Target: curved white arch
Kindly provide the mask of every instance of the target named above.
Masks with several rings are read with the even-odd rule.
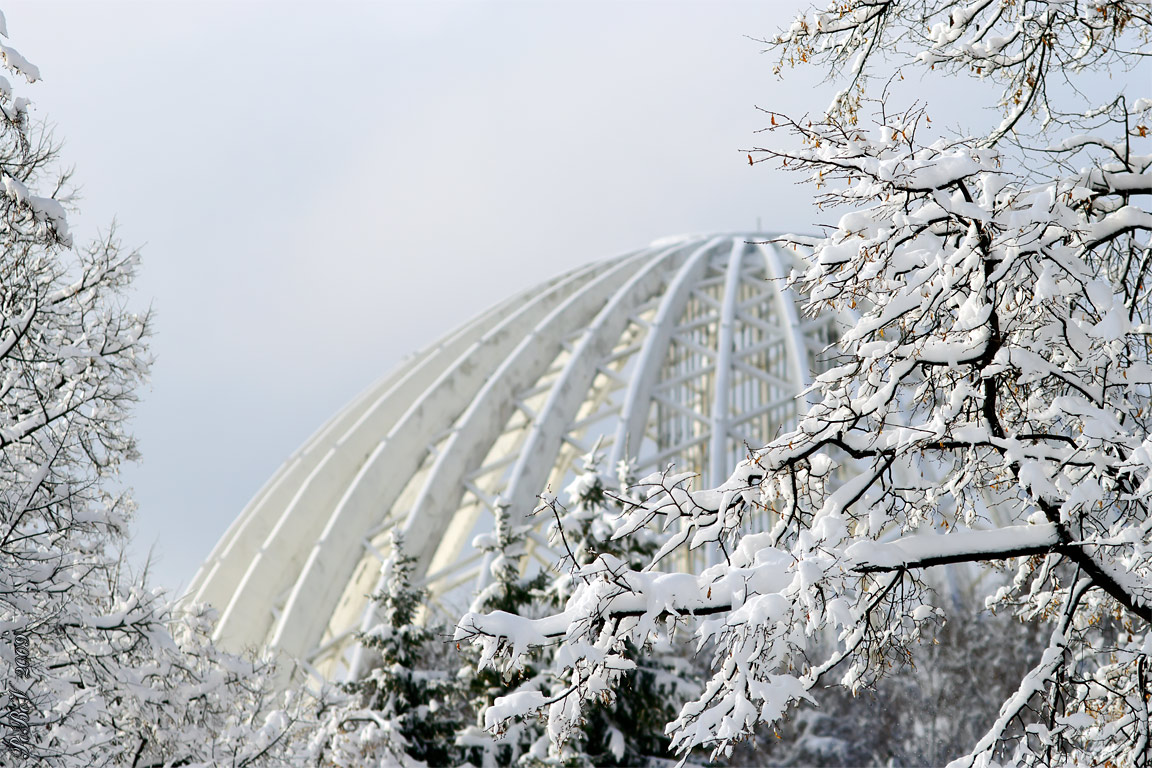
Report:
[[[502,431],[514,407],[518,391],[538,380],[555,358],[565,338],[573,329],[585,327],[600,306],[609,301],[619,281],[625,280],[642,265],[647,252],[617,264],[612,270],[601,275],[584,291],[571,297],[542,321],[539,327],[521,343],[493,374],[457,424],[443,451],[430,471],[429,477],[404,524],[406,539],[413,551],[421,553],[416,564],[417,573],[426,573],[437,548],[428,546],[434,536],[441,535],[450,515],[455,511],[465,490],[464,477],[468,470],[478,465]]]
[[[660,366],[666,354],[676,323],[684,309],[690,290],[704,273],[708,258],[721,239],[716,238],[700,246],[691,254],[666,291],[640,353],[640,358],[629,385],[623,410],[612,448],[610,466],[614,467],[622,460],[636,459],[644,435],[652,389],[660,373]]]
[[[574,273],[538,298],[528,297],[525,306],[505,317],[484,316],[485,321],[458,333],[421,360],[369,404],[346,415],[327,435],[338,435],[333,442],[318,442],[325,450],[309,471],[256,550],[251,553],[247,566],[220,617],[213,638],[233,644],[263,643],[274,618],[270,608],[281,594],[299,583],[298,572],[323,530],[328,510],[340,510],[340,500],[346,498],[366,460],[377,454],[380,441],[414,407],[437,391],[435,385],[446,373],[459,372],[483,338],[512,337],[531,328],[537,319],[534,309],[575,291],[599,268],[597,264]],[[421,446],[443,426],[426,424]],[[251,549],[256,532],[244,543]]]
[[[733,242],[725,275],[723,303],[719,320],[711,416],[711,430],[709,450],[709,471],[707,483],[711,485],[720,483],[731,469],[728,459],[729,417],[732,359],[734,352],[734,328],[737,300],[743,268],[745,247],[743,242]]]
[[[370,386],[312,435],[280,468],[248,504],[222,538],[194,578],[187,592],[190,600],[226,606],[241,577],[287,505],[296,497],[320,464],[324,462],[350,426],[360,420],[366,412],[395,392],[398,385],[428,367],[434,367],[456,347],[483,332],[500,318],[507,306],[521,297],[517,296],[484,313],[472,322],[462,326],[445,338],[427,347],[392,373]]]
[[[511,508],[525,514],[535,508],[537,497],[546,481],[568,425],[573,422],[591,386],[601,360],[610,354],[628,320],[628,315],[654,294],[667,280],[667,275],[683,258],[685,248],[676,248],[654,258],[626,282],[604,306],[589,325],[550,392],[547,402],[530,429],[512,471],[505,500]]]
[[[324,607],[337,598],[349,579],[363,549],[364,532],[380,522],[383,510],[390,510],[408,477],[417,471],[428,446],[444,429],[444,421],[455,419],[475,397],[490,371],[509,355],[517,341],[539,324],[564,298],[608,265],[598,264],[574,274],[570,280],[529,299],[479,339],[430,385],[374,448],[344,492],[314,543],[288,598],[285,610],[271,637],[271,644],[294,655],[304,654],[319,641],[325,627],[315,620]]]

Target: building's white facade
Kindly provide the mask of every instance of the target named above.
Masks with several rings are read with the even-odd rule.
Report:
[[[802,318],[785,280],[797,261],[795,255],[751,233],[669,239],[617,258],[591,264],[506,301],[421,352],[362,394],[326,424],[278,470],[223,536],[191,584],[190,597],[215,604],[221,614],[215,637],[230,649],[264,644],[303,659],[328,676],[347,675],[352,633],[365,623],[390,528],[401,525],[421,578],[435,599],[460,592],[480,571],[480,557],[469,544],[477,533],[490,530],[496,499],[528,514],[546,487],[559,492],[567,483],[575,460],[600,439],[612,466],[625,457],[635,459],[637,477],[670,464],[700,473],[703,485],[720,483],[741,457],[794,419],[798,395],[825,364],[824,349],[838,334],[839,317]],[[532,540],[533,557],[547,564],[556,559],[542,533]]]

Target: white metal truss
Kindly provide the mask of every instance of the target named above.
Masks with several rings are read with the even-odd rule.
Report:
[[[321,429],[268,481],[217,545],[192,583],[190,598],[215,604],[222,611],[215,638],[229,648],[265,645],[303,659],[328,677],[356,675],[353,633],[374,621],[368,596],[379,587],[379,564],[387,554],[389,530],[401,526],[420,579],[435,601],[448,605],[488,569],[470,541],[490,528],[498,504],[528,516],[546,488],[558,493],[576,472],[575,460],[599,441],[613,467],[626,458],[641,475],[669,464],[700,474],[703,485],[721,482],[738,459],[795,419],[798,395],[827,363],[824,352],[846,318],[802,320],[784,279],[798,258],[756,234],[681,237],[575,271],[503,303],[421,353],[362,394]],[[529,552],[543,566],[556,559],[541,531],[532,535]]]

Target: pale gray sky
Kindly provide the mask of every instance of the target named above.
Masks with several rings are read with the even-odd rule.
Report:
[[[812,72],[797,72],[781,83],[755,40],[788,22],[797,0],[717,3],[467,3],[37,2],[4,4],[12,44],[41,69],[43,82],[20,89],[55,126],[84,193],[83,212],[71,222],[81,240],[117,219],[122,240],[144,250],[137,302],[155,306],[155,368],[134,422],[145,460],[125,473],[140,503],[134,554],[154,548],[156,581],[178,590],[254,492],[288,455],[345,402],[407,355],[510,294],[577,265],[636,248],[664,235],[703,231],[810,228],[833,217],[813,210],[809,189],[764,164],[750,169],[743,153],[765,122],[755,104],[794,113],[819,112],[829,100]]]

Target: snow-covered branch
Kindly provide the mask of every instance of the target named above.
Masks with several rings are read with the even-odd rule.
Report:
[[[804,15],[772,41],[787,63],[830,62],[841,67],[848,84],[821,118],[808,120],[768,111],[767,144],[751,153],[815,184],[823,205],[848,209],[824,237],[784,236],[804,259],[789,281],[812,316],[829,311],[857,318],[827,353],[836,364],[816,377],[797,422],[741,463],[718,489],[695,489],[693,477],[670,468],[616,493],[626,507],[614,524],[617,539],[661,531],[662,545],[642,568],[606,556],[578,565],[564,579],[576,587],[560,612],[533,620],[495,612],[466,616],[456,636],[478,644],[483,664],[509,668],[536,646],[554,645],[569,686],[546,706],[553,738],[563,740],[585,703],[618,685],[625,643],[640,648],[669,622],[694,617],[698,644],[713,654],[713,677],[669,726],[680,749],[706,746],[723,753],[760,723],[775,723],[835,669],[851,691],[873,684],[893,665],[908,662],[923,631],[941,619],[939,568],[976,570],[989,560],[1009,575],[988,577],[988,606],[1033,622],[1057,621],[1051,645],[970,757],[977,764],[1007,756],[1024,765],[1051,751],[1143,766],[1152,689],[1146,674],[1152,639],[1152,301],[1152,216],[1146,208],[1152,177],[1148,100],[1120,93],[1092,105],[1058,107],[1056,81],[1148,59],[1149,4],[1125,0],[1097,5],[1040,0],[1013,2],[850,1]],[[982,133],[962,137],[939,132],[922,102],[903,109],[867,91],[881,51],[898,65],[967,73],[1001,83],[1001,119]],[[527,697],[502,703],[502,717],[543,708],[546,700]],[[676,572],[696,547],[711,552],[711,565],[699,571]],[[766,509],[773,514],[769,530],[749,527]]]

